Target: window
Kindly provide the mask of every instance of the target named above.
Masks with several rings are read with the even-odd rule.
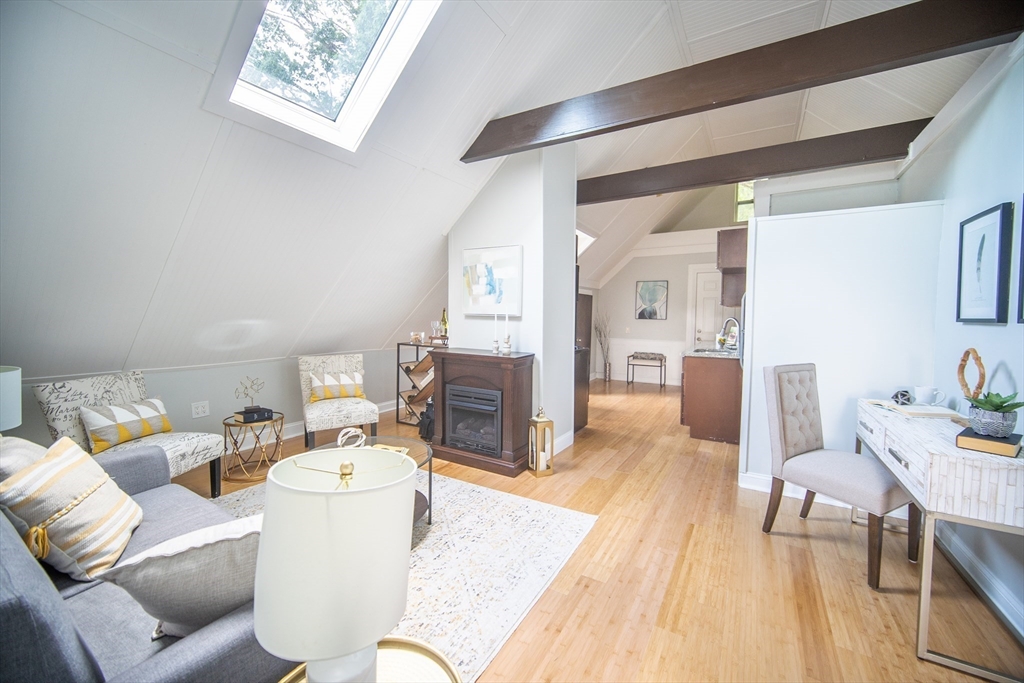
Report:
[[[244,63],[231,100],[250,86],[284,99],[332,121],[336,121],[344,103],[396,4],[396,0],[373,0],[356,4],[333,2],[271,0],[268,4]]]
[[[754,214],[754,206],[753,181],[736,184],[736,191],[735,214],[735,222],[740,223],[746,223]]]
[[[577,259],[596,239],[596,238],[588,234],[576,229],[577,247]]]
[[[323,152],[323,144],[306,142],[296,131],[349,152],[355,152],[440,6],[442,0],[269,0],[264,8],[260,3],[242,3],[205,105],[209,110]]]

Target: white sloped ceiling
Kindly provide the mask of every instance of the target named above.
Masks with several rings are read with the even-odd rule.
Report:
[[[382,348],[447,271],[446,233],[501,163],[500,159],[465,165],[458,160],[488,120],[888,9],[898,2],[680,2],[665,0],[603,2],[470,0],[446,3],[433,38],[421,45],[371,129],[352,166],[204,111],[201,106],[239,3],[232,0],[119,1],[95,0],[0,2],[0,362],[22,366],[27,378],[132,369],[183,367],[339,350]],[[935,114],[985,57],[983,52],[581,141],[578,150],[579,175],[589,177]],[[677,222],[701,195],[677,194],[579,208],[579,227],[599,237],[580,262],[583,281],[597,281],[652,229]]]

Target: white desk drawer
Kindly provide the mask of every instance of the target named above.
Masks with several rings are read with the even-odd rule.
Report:
[[[915,444],[908,443],[900,438],[899,433],[894,430],[885,430],[884,445],[878,454],[890,469],[919,500],[925,500],[926,491],[925,482],[927,478],[929,455],[915,447]]]
[[[871,412],[876,409],[870,407],[862,407],[858,410],[857,421],[857,435],[874,453],[880,453],[883,449],[884,445],[885,429],[883,423]]]

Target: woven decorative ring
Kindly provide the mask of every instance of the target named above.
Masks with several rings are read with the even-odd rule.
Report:
[[[957,374],[960,386],[965,397],[975,398],[979,397],[984,386],[986,375],[985,368],[977,351],[973,347],[965,350],[959,364]],[[972,357],[979,372],[979,378],[972,393],[965,378],[965,370],[967,363],[969,357]]]

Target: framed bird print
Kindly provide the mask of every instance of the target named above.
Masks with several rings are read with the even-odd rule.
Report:
[[[958,289],[956,321],[968,323],[1006,323],[1008,318],[1009,282],[1011,259],[1012,221],[1013,206],[1012,201],[992,207],[960,223]]]

